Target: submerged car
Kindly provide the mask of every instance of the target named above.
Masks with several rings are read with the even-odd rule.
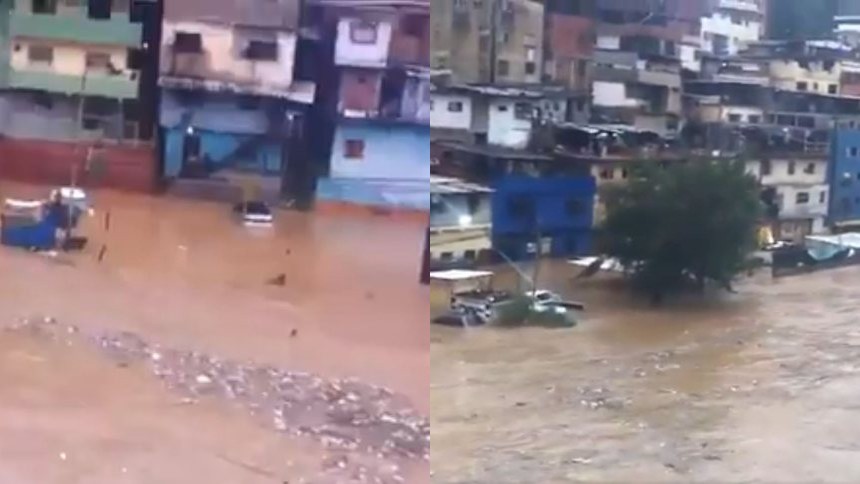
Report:
[[[272,226],[274,218],[273,214],[268,205],[260,201],[238,203],[234,208],[234,212],[239,216],[244,224],[248,226]]]

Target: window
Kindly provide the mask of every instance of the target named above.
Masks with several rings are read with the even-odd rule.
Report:
[[[136,48],[129,48],[127,54],[126,68],[133,70],[142,70],[145,63],[145,58],[143,50]]]
[[[807,91],[808,89],[808,83],[806,82],[797,82],[797,90],[800,91]]]
[[[464,252],[464,259],[468,260],[469,261],[473,261],[475,260],[477,255],[475,250],[467,250],[465,251]]]
[[[804,172],[807,174],[814,174],[815,172],[815,168],[816,168],[814,163],[808,163],[804,169]]]
[[[249,42],[244,54],[244,58],[251,60],[272,61],[278,60],[278,46],[277,42],[271,41],[263,41],[253,40]]]
[[[742,118],[740,114],[729,114],[728,117],[729,122],[736,123],[741,122]]]
[[[828,93],[834,95],[838,94],[838,85],[836,84],[830,84],[828,87]]]
[[[810,197],[808,192],[800,192],[796,194],[796,204],[805,204],[809,203]]]
[[[425,26],[425,17],[415,14],[407,14],[402,17],[400,21],[400,30],[406,35],[412,37],[421,37],[423,34]]]
[[[528,75],[534,75],[536,71],[536,66],[535,62],[526,62],[525,65],[525,74]]]
[[[507,112],[508,110],[508,105],[504,104],[501,104],[497,106],[497,111],[500,112]]]
[[[375,44],[377,41],[377,24],[372,22],[361,20],[355,20],[350,23],[350,39],[353,43],[360,44]]]
[[[111,125],[119,113],[120,109],[119,103],[115,100],[98,97],[86,97],[83,102],[82,111],[81,124],[83,129],[89,131],[94,131],[103,130]]]
[[[789,175],[794,175],[796,171],[796,163],[793,161],[792,161],[788,163],[788,166],[787,171]]]
[[[447,110],[450,112],[454,112],[458,113],[463,111],[463,103],[459,101],[450,101],[447,105]]]
[[[497,74],[500,76],[508,76],[509,74],[509,68],[510,66],[508,61],[506,60],[498,60],[497,65]]]
[[[760,124],[761,122],[761,116],[759,115],[749,115],[748,119],[750,124]]]
[[[813,90],[817,92],[819,89],[819,85],[816,81],[814,84],[813,82]]]
[[[847,150],[849,158],[850,157],[857,157],[858,155],[858,147],[851,147]]]
[[[202,39],[200,33],[181,32],[177,32],[175,37],[174,46],[174,51],[178,53],[198,53],[202,52]]]
[[[32,5],[32,13],[37,14],[55,14],[57,9],[57,4],[56,0],[33,0]]]
[[[111,15],[111,0],[88,0],[88,18],[104,20],[110,19]]]
[[[623,179],[627,179],[629,176],[629,172],[627,168],[622,168],[621,171],[621,178]]]
[[[32,98],[33,104],[41,108],[49,110],[53,109],[54,103],[54,98],[49,94],[45,92],[38,91],[33,93]]]
[[[37,45],[30,45],[28,51],[28,59],[31,64],[45,64],[50,65],[53,61],[53,47]]]
[[[770,175],[772,170],[772,166],[770,161],[768,160],[762,160],[760,166],[761,175],[764,176]]]
[[[520,120],[528,120],[532,118],[533,110],[532,105],[528,103],[519,102],[514,104],[514,115],[515,119]]]
[[[345,141],[344,150],[344,154],[345,158],[350,159],[363,159],[365,146],[364,140],[349,139]]]
[[[825,204],[826,202],[826,198],[827,192],[825,191],[821,191],[819,195],[819,203],[821,204]]]
[[[440,256],[441,260],[445,261],[449,261],[453,260],[453,252],[442,252]]]
[[[602,179],[606,180],[610,180],[614,178],[614,170],[610,168],[604,168],[599,171],[599,177]]]
[[[101,52],[87,52],[85,56],[86,68],[89,70],[101,71],[108,70],[111,65],[111,59],[109,54]]]

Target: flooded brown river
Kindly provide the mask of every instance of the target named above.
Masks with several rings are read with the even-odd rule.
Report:
[[[88,345],[0,331],[0,483],[255,483],[428,482],[429,464],[420,457],[424,444],[410,440],[408,447],[364,447],[368,443],[417,438],[399,426],[403,417],[362,396],[384,386],[398,406],[419,419],[429,411],[429,331],[427,325],[428,290],[417,283],[426,225],[398,219],[278,213],[275,228],[249,229],[238,225],[225,205],[99,192],[92,194],[96,215],[85,220],[80,232],[91,240],[83,253],[52,256],[0,248],[0,328],[16,324],[24,316],[39,321],[44,315],[80,329],[82,339],[105,333],[135,334],[155,347],[176,349],[174,367],[153,350],[137,355],[160,364],[118,363]],[[190,402],[182,392],[190,386],[163,376],[177,367],[191,371],[192,383],[218,389]],[[0,195],[7,197],[46,196],[46,189],[3,184]],[[237,403],[224,396],[228,390],[265,399],[266,407],[249,397]],[[268,381],[234,381],[231,372]],[[331,440],[357,442],[332,448]],[[352,409],[347,415],[331,413],[343,407]],[[323,400],[308,394],[319,389]]]
[[[860,270],[850,269],[775,281],[761,274],[738,286],[739,295],[677,301],[657,310],[635,300],[609,280],[571,283],[578,270],[558,263],[547,264],[542,285],[589,305],[576,329],[455,329],[435,327],[431,330],[431,406],[433,483],[558,483],[584,481],[627,482],[858,482],[860,471]]]

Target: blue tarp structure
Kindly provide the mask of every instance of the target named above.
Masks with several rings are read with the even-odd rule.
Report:
[[[3,213],[0,217],[0,241],[3,245],[38,250],[51,250],[56,248],[57,230],[60,226],[59,221],[60,210],[47,208],[36,202],[16,202],[7,200]]]

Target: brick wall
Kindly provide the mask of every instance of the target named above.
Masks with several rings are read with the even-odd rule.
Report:
[[[62,185],[69,184],[73,167],[83,167],[87,151],[86,146],[73,143],[11,139],[0,139],[0,177],[7,179],[39,184]],[[98,150],[100,158],[104,161],[105,171],[98,183],[84,180],[83,185],[89,187],[103,187],[140,192],[154,192],[158,187],[156,156],[151,146],[130,147],[122,146],[109,146]]]

